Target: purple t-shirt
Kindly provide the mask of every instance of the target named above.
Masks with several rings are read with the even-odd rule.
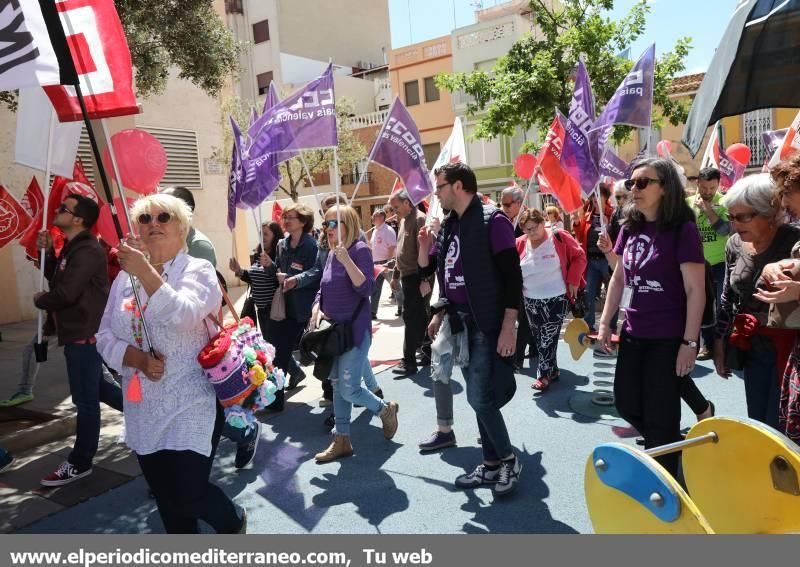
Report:
[[[444,284],[442,294],[453,304],[468,304],[468,299],[461,255],[461,249],[459,233],[459,220],[457,219],[453,222],[452,229],[453,235],[450,241],[443,268],[443,276]],[[515,241],[513,225],[505,214],[496,214],[491,220],[489,226],[490,244],[491,252],[495,255],[507,249],[515,249]]]
[[[680,265],[684,263],[704,263],[703,249],[698,229],[694,222],[686,222],[677,233],[673,231],[656,233],[656,222],[647,222],[641,232],[631,233],[624,227],[620,233],[614,251],[623,261],[625,286],[629,285],[635,269],[634,292],[630,308],[626,310],[625,331],[636,338],[683,338],[686,320],[686,295]]]

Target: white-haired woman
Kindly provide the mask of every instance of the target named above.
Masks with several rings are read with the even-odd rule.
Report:
[[[191,211],[183,201],[170,195],[153,194],[136,201],[131,216],[138,225],[139,239],[130,237],[119,247],[119,259],[124,272],[113,284],[97,337],[97,346],[104,360],[122,375],[125,393],[125,442],[135,452],[144,475],[154,495],[167,533],[198,533],[198,519],[202,519],[220,533],[244,532],[246,521],[222,490],[209,482],[211,465],[225,420],[213,390],[195,357],[209,340],[205,319],[220,308],[221,293],[215,270],[208,261],[188,256],[185,250],[186,237],[191,225]],[[142,317],[134,300],[134,285],[137,290],[156,358],[150,354],[144,333]]]
[[[715,336],[714,363],[719,375],[726,378],[730,375],[730,367],[734,366],[743,370],[748,416],[777,428],[781,378],[794,343],[794,331],[766,328],[769,305],[755,298],[763,269],[767,265],[790,257],[793,245],[800,239],[800,228],[783,222],[784,215],[779,202],[775,197],[775,188],[768,174],[758,174],[739,180],[720,202],[727,208],[733,234],[726,243],[726,273]]]

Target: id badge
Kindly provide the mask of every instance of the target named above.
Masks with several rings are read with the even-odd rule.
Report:
[[[629,309],[631,305],[633,297],[634,292],[634,288],[631,286],[625,286],[623,292],[619,308],[625,310]]]

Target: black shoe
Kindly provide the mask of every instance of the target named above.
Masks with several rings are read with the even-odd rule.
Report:
[[[373,314],[372,316],[372,320],[374,321],[378,320],[378,318],[377,314]]]
[[[261,422],[256,422],[254,435],[251,441],[247,443],[238,444],[235,459],[235,468],[240,469],[252,463],[253,459],[254,459],[261,434]]]
[[[644,446],[645,445],[645,441],[644,437],[636,437],[635,442],[636,444],[640,446]]]
[[[302,382],[306,377],[305,371],[299,370],[291,375],[287,389],[290,391],[296,388],[300,384],[298,383]]]
[[[275,400],[262,411],[270,413],[277,413],[283,411],[284,407],[285,399],[285,394],[283,389],[276,391]]]
[[[414,375],[418,373],[418,369],[416,366],[410,367],[402,363],[392,369],[392,373],[399,375],[404,377]]]
[[[332,412],[328,417],[325,418],[324,422],[324,426],[327,432],[328,432],[332,431],[335,425],[335,416]]]
[[[417,359],[418,361],[418,366],[424,367],[426,366],[430,366],[431,362],[431,358],[428,356],[422,356]]]

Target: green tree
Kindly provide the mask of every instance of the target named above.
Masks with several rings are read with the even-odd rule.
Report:
[[[162,92],[166,86],[171,68],[176,68],[180,77],[190,81],[212,96],[216,96],[238,65],[238,46],[233,36],[215,10],[213,0],[114,0],[125,32],[135,71],[137,95],[143,98]],[[0,100],[13,109],[16,105],[16,94],[12,92],[0,92]]]
[[[337,149],[338,167],[340,173],[351,170],[353,166],[367,157],[367,150],[349,127],[350,117],[354,114],[355,102],[346,96],[336,99],[337,127],[338,145]],[[222,106],[222,123],[224,131],[224,146],[219,152],[215,152],[215,158],[225,160],[229,167],[232,152],[233,138],[228,116],[233,116],[244,133],[249,123],[252,106],[235,97],[227,100]],[[277,189],[297,203],[301,188],[312,185],[302,161],[298,156],[280,163],[281,181]],[[303,155],[311,175],[328,172],[333,165],[333,151],[329,149],[304,151]]]
[[[526,131],[533,127],[537,128],[542,140],[553,118],[556,107],[566,113],[569,108],[573,87],[571,76],[580,54],[584,54],[599,111],[609,99],[634,63],[618,56],[645,32],[646,17],[650,10],[647,0],[641,0],[619,21],[611,20],[606,13],[613,8],[614,0],[563,0],[559,2],[532,0],[530,4],[534,19],[535,31],[516,42],[507,55],[498,60],[491,72],[477,71],[469,73],[440,74],[436,79],[439,86],[452,92],[462,90],[475,100],[467,105],[467,114],[480,118],[473,136],[489,139],[502,135],[513,135],[518,127]],[[656,65],[654,93],[653,127],[660,127],[666,119],[675,126],[686,120],[688,102],[668,98],[667,90],[673,78],[685,68],[685,59],[691,46],[691,38],[684,37],[678,40],[671,51],[663,52]],[[631,128],[616,127],[613,140],[623,142],[630,134]],[[528,140],[525,150],[535,149],[538,144]]]

